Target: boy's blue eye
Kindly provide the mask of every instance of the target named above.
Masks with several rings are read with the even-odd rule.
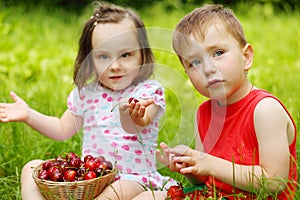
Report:
[[[223,51],[219,50],[215,52],[214,56],[221,56],[223,53]]]
[[[198,59],[196,59],[192,61],[191,64],[193,67],[196,67],[201,64],[201,61]]]

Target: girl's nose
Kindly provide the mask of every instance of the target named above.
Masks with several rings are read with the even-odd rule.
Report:
[[[109,68],[111,71],[117,71],[121,69],[121,65],[119,61],[117,60],[119,59],[115,59],[114,62],[113,60]]]

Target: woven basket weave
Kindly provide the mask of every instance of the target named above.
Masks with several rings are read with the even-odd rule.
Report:
[[[48,200],[91,200],[95,197],[99,195],[105,188],[107,186],[113,182],[116,176],[117,172],[118,171],[114,170],[110,173],[106,175],[93,179],[81,181],[67,182],[57,182],[46,180],[39,179],[38,176],[39,173],[42,169],[42,163],[34,169],[32,176],[40,191],[43,196]]]

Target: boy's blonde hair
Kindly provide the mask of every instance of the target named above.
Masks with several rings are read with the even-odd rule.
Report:
[[[206,32],[209,26],[214,25],[212,24],[220,23],[224,25],[226,31],[233,37],[234,37],[243,48],[247,42],[244,33],[242,26],[239,21],[231,10],[225,7],[224,9],[222,5],[204,5],[204,6],[196,9],[191,12],[184,17],[177,25],[174,32],[173,37],[173,48],[180,58],[180,50],[184,46],[189,44],[189,37],[192,35],[201,39],[202,40],[205,38]]]

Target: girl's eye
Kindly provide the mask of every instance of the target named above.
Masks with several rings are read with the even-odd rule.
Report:
[[[220,50],[219,50],[214,53],[214,57],[217,57],[223,55],[224,52]]]
[[[98,58],[101,59],[107,59],[109,57],[106,55],[99,55]]]
[[[125,53],[120,56],[124,58],[131,56],[130,55],[130,53],[128,52]]]
[[[194,59],[196,60],[191,61],[191,66],[196,67],[201,64],[201,61],[198,59]]]

